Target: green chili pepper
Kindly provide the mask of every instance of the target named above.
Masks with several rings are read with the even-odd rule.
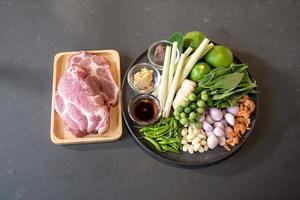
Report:
[[[155,147],[158,151],[162,151],[161,147],[160,146],[156,141],[151,138],[147,137],[143,137],[151,143],[151,144],[155,146]]]

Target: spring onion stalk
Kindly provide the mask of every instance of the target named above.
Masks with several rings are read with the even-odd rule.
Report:
[[[177,90],[179,88],[182,82],[186,79],[193,67],[199,59],[205,55],[204,53],[209,43],[209,39],[205,38],[201,43],[194,53],[191,56],[189,60],[186,65],[185,65],[181,76],[179,82],[177,86]]]
[[[165,118],[169,117],[172,105],[173,100],[175,95],[176,90],[178,86],[179,82],[180,75],[183,67],[183,64],[185,60],[192,51],[192,48],[189,47],[183,54],[181,54],[180,58],[178,62],[178,63],[172,84],[169,92],[168,95],[165,105],[165,107],[163,107],[163,112],[162,116]]]
[[[168,88],[167,93],[169,93],[173,79],[173,76],[175,72],[175,66],[177,50],[178,42],[174,42],[173,44],[171,56],[169,71],[168,82]]]
[[[164,108],[165,103],[167,94],[168,74],[170,61],[171,47],[167,45],[164,60],[163,70],[162,72],[162,76],[160,84],[158,93],[158,97],[161,107]]]

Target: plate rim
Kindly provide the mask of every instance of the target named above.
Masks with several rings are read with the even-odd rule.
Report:
[[[250,135],[254,134],[253,132],[255,127],[256,121],[258,117],[259,103],[259,93],[256,93],[256,107],[255,118],[252,120],[251,125],[251,129],[248,131],[251,131],[247,137],[248,138],[246,138],[240,142],[239,146],[233,150],[229,151],[226,155],[226,156],[216,159],[214,159],[204,163],[190,162],[182,162],[167,158],[157,153],[152,149],[143,144],[140,139],[136,137],[131,128],[129,124],[129,119],[126,119],[125,109],[123,105],[122,110],[122,117],[124,120],[126,127],[135,140],[144,151],[145,151],[152,157],[167,164],[170,164],[175,166],[184,167],[203,167],[212,165],[227,159],[240,150],[244,145],[248,139]],[[124,76],[122,83],[122,90],[123,90],[127,75],[130,68],[140,59],[146,54],[148,50],[145,50],[137,57],[132,61],[125,73]],[[238,62],[242,63],[240,59],[233,54],[235,60],[240,61]],[[251,71],[247,69],[249,73],[250,77],[252,77]],[[122,98],[122,105],[123,103],[123,96]]]

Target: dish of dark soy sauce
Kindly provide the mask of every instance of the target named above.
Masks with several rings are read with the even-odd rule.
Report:
[[[143,121],[145,122],[150,121],[154,119],[158,113],[158,109],[156,104],[151,100],[147,99],[141,99],[135,103],[133,107],[135,116],[138,120]]]

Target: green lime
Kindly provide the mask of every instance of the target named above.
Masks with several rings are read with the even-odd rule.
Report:
[[[192,69],[189,75],[189,78],[193,81],[199,81],[203,76],[207,74],[211,71],[211,67],[206,63],[202,62],[200,62],[196,64],[195,65]]]
[[[224,46],[218,45],[216,46],[215,46],[206,54],[204,58],[206,62],[212,66],[217,67],[229,67],[233,62],[233,55],[231,50]]]
[[[201,43],[205,37],[206,36],[202,33],[197,31],[191,31],[193,32],[189,32],[185,34],[183,38],[184,40],[184,48],[186,48],[190,47],[195,51]]]

